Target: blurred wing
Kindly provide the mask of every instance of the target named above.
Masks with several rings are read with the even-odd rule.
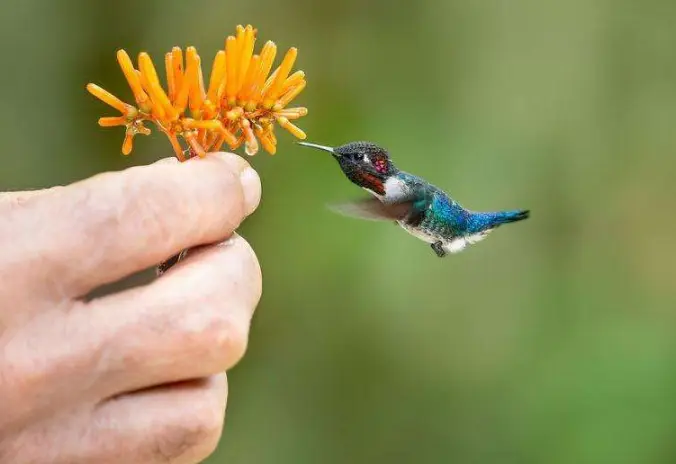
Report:
[[[374,198],[367,198],[367,199],[328,205],[330,209],[340,214],[351,217],[368,220],[383,221],[395,221],[400,220],[406,217],[413,207],[413,203],[409,201],[399,203],[385,204]]]

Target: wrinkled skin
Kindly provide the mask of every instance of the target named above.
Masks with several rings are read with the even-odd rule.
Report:
[[[31,192],[0,193],[0,331],[0,462],[19,464],[91,462],[102,463],[198,463],[213,452],[221,435],[227,398],[226,371],[239,361],[246,349],[250,321],[261,294],[261,273],[254,251],[234,230],[258,205],[261,193],[260,179],[246,161],[236,155],[221,153],[181,163],[170,158],[151,165],[98,175],[72,185]],[[87,301],[83,297],[97,288],[153,266],[189,247],[188,256],[152,283]]]

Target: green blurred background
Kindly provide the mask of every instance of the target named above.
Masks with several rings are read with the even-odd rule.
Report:
[[[361,191],[344,180],[331,157],[293,145],[291,136],[280,132],[278,156],[262,153],[250,160],[262,176],[264,192],[261,208],[240,230],[256,249],[264,274],[264,294],[253,324],[248,355],[229,375],[231,387],[224,439],[209,463],[642,463],[676,463],[676,269],[676,211],[676,2],[665,0],[482,1],[421,0],[416,2],[287,0],[166,2],[161,0],[101,2],[24,0],[3,3],[0,18],[0,123],[4,155],[0,177],[1,190],[50,186],[172,155],[162,134],[137,139],[132,157],[120,156],[122,129],[99,129],[96,118],[113,112],[84,91],[90,80],[126,99],[132,98],[115,60],[116,48],[150,52],[157,62],[174,45],[195,45],[207,62],[239,22],[259,28],[259,45],[270,38],[282,49],[299,47],[297,68],[306,71],[309,85],[297,101],[311,110],[299,123],[312,141],[333,145],[365,138],[389,148],[400,167],[426,177],[472,209],[532,208],[531,220],[505,228],[463,253],[440,261],[428,247],[392,225],[345,219],[326,210],[325,203],[359,196]]]

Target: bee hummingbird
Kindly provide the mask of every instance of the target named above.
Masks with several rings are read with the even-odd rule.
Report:
[[[303,146],[310,147],[331,153],[348,179],[374,196],[368,198],[338,205],[334,205],[334,209],[346,215],[363,219],[393,221],[412,235],[428,243],[439,258],[462,251],[466,246],[484,239],[488,234],[501,225],[526,219],[529,215],[529,210],[516,210],[492,212],[477,212],[466,209],[440,189],[419,177],[400,170],[395,166],[386,150],[372,143],[366,142],[351,142],[335,148],[304,142],[296,142]]]

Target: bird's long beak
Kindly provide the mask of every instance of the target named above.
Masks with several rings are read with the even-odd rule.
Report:
[[[339,156],[339,155],[335,153],[334,148],[317,144],[306,142],[295,142],[298,144],[304,146],[326,151],[333,154],[335,156]]]

